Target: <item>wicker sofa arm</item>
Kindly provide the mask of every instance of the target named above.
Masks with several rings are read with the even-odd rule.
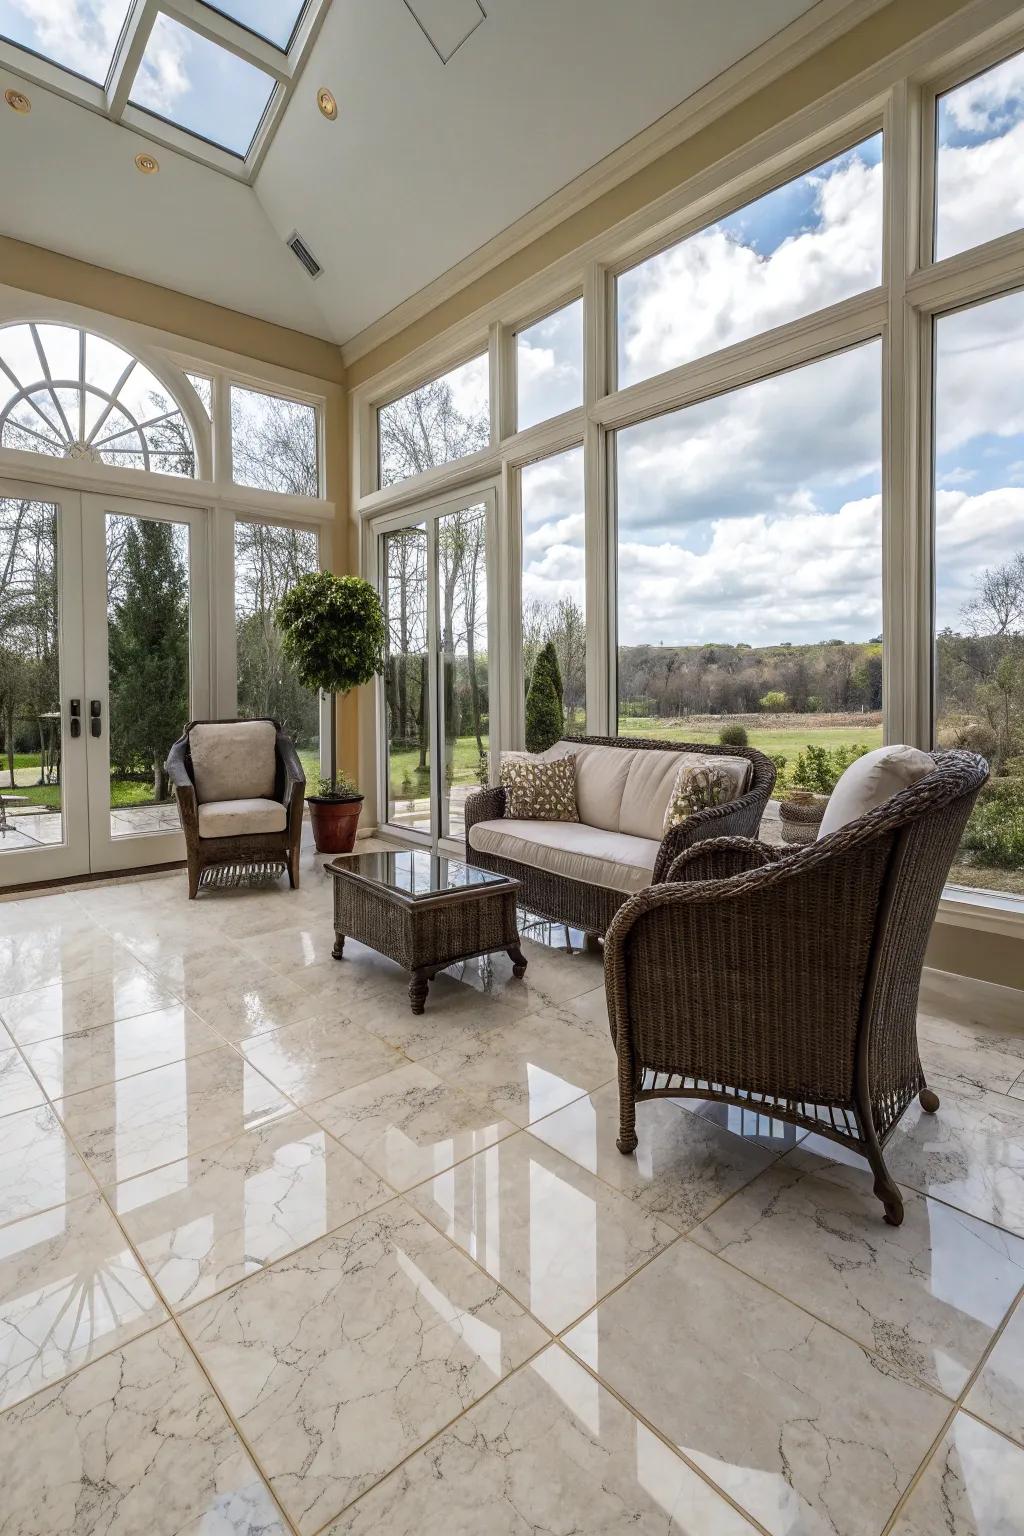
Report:
[[[472,826],[478,822],[501,819],[506,815],[506,790],[501,786],[490,786],[476,791],[467,797],[464,806],[464,817],[467,858],[470,852],[469,834]]]
[[[701,841],[687,849],[673,860],[665,876],[667,881],[706,881],[726,879],[737,874],[764,867],[786,856],[789,851],[773,847],[753,839],[720,837]]]
[[[726,838],[756,838],[768,796],[762,791],[750,791],[731,802],[697,812],[664,834],[655,866],[653,879],[656,884],[669,878],[668,871],[680,854],[704,840]]]

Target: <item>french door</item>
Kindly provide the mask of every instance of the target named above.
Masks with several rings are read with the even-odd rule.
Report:
[[[177,860],[185,854],[175,806],[162,767],[168,749],[188,719],[211,712],[207,513],[124,498],[87,495],[0,480],[0,888]]]
[[[459,499],[448,500],[379,526],[377,545],[378,580],[386,617],[388,640],[387,663],[381,685],[380,820],[393,830],[423,843],[460,842],[464,834],[463,805],[468,794],[489,780],[493,741],[491,699],[495,694],[494,615],[489,613],[489,572],[494,570],[494,491],[490,488]]]

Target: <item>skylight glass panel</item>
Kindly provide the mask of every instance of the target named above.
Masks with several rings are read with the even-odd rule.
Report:
[[[49,3],[45,0],[0,0],[0,36],[98,84],[105,82],[132,0],[64,0],[60,3]]]
[[[269,103],[275,85],[272,78],[243,59],[162,13],[154,24],[130,97],[132,103],[243,158],[246,154]]]
[[[283,50],[289,47],[296,25],[305,5],[305,0],[203,0],[208,7],[235,21]]]

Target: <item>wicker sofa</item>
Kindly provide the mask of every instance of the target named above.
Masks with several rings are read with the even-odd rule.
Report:
[[[931,771],[878,806],[796,852],[738,838],[710,839],[678,856],[662,883],[631,898],[618,912],[605,942],[605,976],[611,1032],[618,1059],[621,1153],[636,1149],[635,1103],[653,1097],[697,1097],[754,1109],[815,1131],[866,1157],[888,1222],[898,1226],[904,1217],[900,1192],[885,1166],[882,1149],[915,1096],[928,1114],[939,1110],[938,1096],[926,1086],[916,1043],[916,1009],[925,950],[945,880],[970,811],[989,771],[983,758],[963,752],[938,752]]]
[[[756,837],[775,779],[775,767],[765,755],[753,749],[592,736],[556,744],[553,755],[576,754],[579,823],[515,821],[506,816],[506,791],[498,785],[470,795],[465,804],[466,857],[469,864],[517,878],[522,884],[522,903],[531,911],[594,936],[603,935],[620,906],[639,890],[666,877],[673,860],[702,839],[719,836]],[[717,757],[736,770],[743,789],[733,801],[697,813],[662,836],[662,824],[682,753]]]

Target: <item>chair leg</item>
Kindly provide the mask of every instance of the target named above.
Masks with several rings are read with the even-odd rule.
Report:
[[[635,1103],[632,1088],[620,1082],[619,1089],[620,1118],[619,1133],[616,1144],[619,1151],[624,1155],[631,1155],[639,1145],[635,1127]]]
[[[883,1203],[886,1223],[897,1227],[903,1224],[904,1208],[901,1194],[886,1165],[873,1126],[869,1125],[865,1146],[865,1154],[874,1177],[874,1194]]]
[[[929,1114],[935,1114],[938,1110],[940,1106],[940,1100],[938,1096],[932,1089],[926,1087],[921,1090],[919,1097],[919,1101],[923,1110]]]
[[[290,852],[287,866],[290,888],[294,889],[298,889],[300,884],[300,850],[294,847]]]
[[[188,849],[187,854],[187,869],[189,893],[189,900],[195,900],[197,896],[202,870],[198,859]]]

